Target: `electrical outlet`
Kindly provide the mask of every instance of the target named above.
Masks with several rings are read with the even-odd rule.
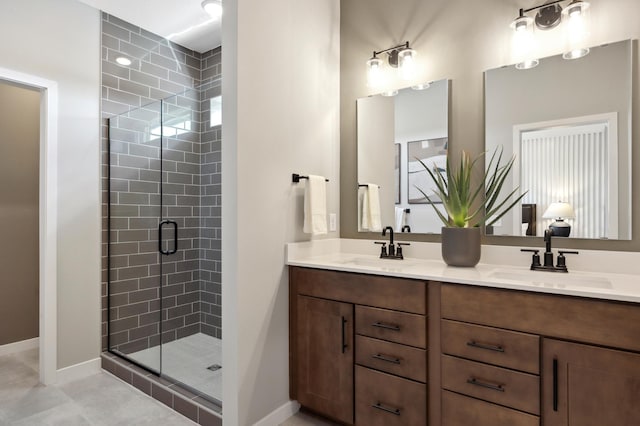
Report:
[[[330,215],[329,213],[329,231],[336,231],[337,227],[337,218],[335,213],[331,213]]]

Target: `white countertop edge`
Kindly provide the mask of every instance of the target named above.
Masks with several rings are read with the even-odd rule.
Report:
[[[408,257],[403,260],[391,260],[381,261],[376,255],[362,254],[358,248],[361,244],[353,244],[353,240],[330,239],[321,241],[320,245],[316,242],[288,244],[287,249],[287,265],[330,270],[423,280],[427,280],[542,293],[582,297],[636,303],[640,303],[640,276],[633,274],[615,274],[573,270],[569,274],[544,272],[531,272],[526,265],[513,266],[488,263],[481,263],[473,268],[459,268],[446,266],[439,256],[440,244],[430,244],[437,247],[438,256],[433,255],[434,247],[427,247],[425,252],[431,252],[429,256],[418,258]],[[604,280],[611,288],[583,286],[562,282],[567,277],[576,282],[583,276],[585,281]],[[514,280],[490,276],[496,273],[519,274],[531,275],[534,279],[540,277],[541,282]],[[354,264],[355,260],[366,264],[364,265]],[[376,266],[377,262],[384,262],[384,266]],[[520,251],[515,246],[509,249]]]

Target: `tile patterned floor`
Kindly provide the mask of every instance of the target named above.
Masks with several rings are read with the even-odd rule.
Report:
[[[107,373],[101,373],[79,380],[59,385],[43,386],[38,383],[38,349],[0,357],[0,426],[146,426],[187,426],[196,424],[134,388]]]
[[[167,376],[217,400],[222,402],[222,369],[214,371],[206,369],[215,364],[222,365],[222,340],[201,333],[197,333],[162,345],[162,373]],[[158,346],[127,355],[128,357],[142,364],[159,370],[160,348]]]

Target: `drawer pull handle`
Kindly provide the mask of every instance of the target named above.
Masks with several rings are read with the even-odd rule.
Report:
[[[482,349],[499,352],[505,352],[504,346],[487,344],[477,342],[474,340],[470,340],[472,341],[467,342],[467,346]]]
[[[343,316],[341,318],[341,352],[344,354],[346,351],[348,346],[346,340],[346,332],[345,328],[346,328],[347,319]]]
[[[552,371],[553,373],[553,396],[552,394],[553,402],[553,410],[557,412],[558,410],[558,360],[554,358],[553,363]]]
[[[371,325],[374,327],[390,330],[396,331],[400,331],[400,326],[398,325],[392,324],[388,324],[381,322],[376,322]]]
[[[467,383],[489,389],[501,392],[505,392],[504,386],[499,384],[498,385],[481,381],[480,381],[475,378],[471,378],[467,380]]]
[[[385,406],[379,402],[371,406],[374,408],[393,414],[399,416],[401,415],[400,409]]]
[[[401,362],[399,358],[394,358],[386,356],[382,354],[374,354],[376,355],[372,355],[372,358],[391,363],[400,365]]]

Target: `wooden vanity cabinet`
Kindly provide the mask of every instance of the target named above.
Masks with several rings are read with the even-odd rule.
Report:
[[[297,308],[298,315],[296,331],[297,336],[298,382],[297,397],[300,404],[342,422],[350,424],[353,422],[353,391],[354,387],[353,376],[353,305],[312,297],[297,295]]]
[[[343,423],[367,426],[427,426],[427,283],[414,280],[306,268],[290,267],[290,397],[312,411]]]
[[[543,339],[542,363],[544,384],[542,393],[544,426],[591,426],[614,425],[640,425],[640,355],[622,351],[549,339]]]
[[[640,425],[640,306],[635,304],[529,292],[450,284],[443,284],[441,288],[442,368],[442,426],[472,425],[565,426]]]

